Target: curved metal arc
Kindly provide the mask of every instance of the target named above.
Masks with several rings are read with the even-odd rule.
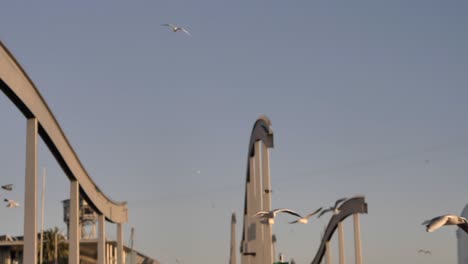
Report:
[[[249,143],[247,160],[246,181],[245,186],[244,209],[244,220],[247,214],[247,191],[248,193],[247,185],[250,180],[250,164],[249,159],[255,155],[255,143],[258,141],[262,141],[265,145],[265,146],[269,148],[273,148],[274,144],[273,135],[273,131],[271,127],[271,122],[269,118],[265,115],[261,115],[256,121],[253,127],[250,138]],[[245,240],[245,219],[243,224],[241,244],[242,246]],[[243,247],[241,246],[241,252]]]
[[[330,240],[338,226],[338,223],[342,221],[351,215],[358,213],[368,213],[367,207],[367,203],[365,201],[365,197],[361,196],[357,196],[359,197],[354,197],[347,200],[339,207],[340,213],[339,213],[331,218],[326,228],[319,248],[311,264],[319,264],[322,260],[325,253],[325,249],[326,243]]]
[[[37,118],[39,125],[39,134],[61,166],[65,173],[72,180],[77,180],[80,186],[80,190],[91,206],[101,213],[110,221],[116,223],[125,223],[128,219],[128,210],[126,202],[117,202],[112,200],[99,190],[99,188],[88,174],[67,139],[58,122],[34,84],[27,74],[4,44],[0,40],[0,88],[20,110],[24,114],[26,118]]]

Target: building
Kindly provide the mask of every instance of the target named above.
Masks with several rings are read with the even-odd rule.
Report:
[[[468,234],[459,228],[458,227],[456,233],[458,244],[458,263],[461,264],[468,264]],[[461,216],[467,218],[468,220],[468,204],[467,204],[462,212]]]
[[[0,235],[0,264],[23,264],[22,260],[23,258],[23,237],[12,237],[8,235]],[[80,242],[80,264],[93,264],[97,263],[97,239],[82,239]],[[160,262],[149,257],[139,252],[134,250],[132,255],[132,250],[128,247],[124,246],[124,264],[160,264]],[[106,254],[105,258],[107,264],[117,264],[117,241],[106,241]],[[135,261],[131,261],[133,254],[135,257]],[[66,240],[64,243],[68,243]],[[69,263],[66,260],[65,263]]]
[[[80,246],[80,264],[92,264],[97,263],[97,254],[98,242],[96,234],[96,229],[97,215],[92,208],[88,205],[84,199],[79,199],[79,227],[81,231]],[[0,235],[0,264],[23,264],[23,246],[24,242],[22,236],[13,237],[9,235]],[[128,247],[124,246],[124,252],[123,257],[124,263],[133,264],[159,264],[159,262],[139,252]],[[62,248],[68,248],[68,242],[66,238],[69,234],[70,210],[70,200],[63,200],[63,219],[67,227],[67,236],[61,235],[58,243],[52,243],[57,244]],[[117,241],[107,240],[105,247],[105,256],[106,264],[113,264],[117,263]],[[64,253],[65,256],[57,260],[57,264],[68,263],[67,258],[67,254]],[[40,234],[38,234],[38,241],[40,241]],[[43,264],[50,264],[45,262]]]

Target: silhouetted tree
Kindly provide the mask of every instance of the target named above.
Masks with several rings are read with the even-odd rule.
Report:
[[[43,240],[43,264],[55,264],[55,244],[57,241],[58,256],[57,263],[62,264],[68,263],[68,247],[65,236],[61,234],[58,227],[54,227],[43,232],[44,239]]]

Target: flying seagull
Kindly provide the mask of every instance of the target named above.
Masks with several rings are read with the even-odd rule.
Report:
[[[269,211],[261,211],[255,214],[254,216],[256,217],[260,217],[264,220],[268,220],[269,225],[270,224],[274,224],[274,218],[276,217],[277,213],[284,212],[282,213],[286,213],[302,218],[302,216],[295,212],[289,209],[284,208],[282,209],[276,209]]]
[[[315,211],[307,215],[306,216],[294,221],[288,223],[292,224],[297,223],[307,224],[310,217],[311,217],[322,210],[322,207],[319,208]]]
[[[7,185],[2,185],[1,188],[8,191],[12,191],[13,187],[13,184],[5,184]]]
[[[328,212],[333,212],[334,215],[338,214],[341,211],[338,209],[338,205],[342,202],[346,200],[346,198],[341,198],[336,201],[334,206],[333,207],[329,207],[329,208],[322,211],[321,212],[318,216],[319,217],[320,217],[324,214]]]
[[[163,24],[160,26],[166,26],[170,27],[173,32],[181,31],[185,33],[190,36],[191,34],[185,29],[176,25],[170,24]]]
[[[466,218],[451,214],[445,214],[447,215],[438,216],[432,219],[425,221],[421,224],[426,226],[426,231],[428,232],[432,232],[438,229],[443,226],[448,225],[456,225],[462,229],[467,233],[468,233],[468,221]]]
[[[431,251],[429,250],[419,249],[418,252],[419,255],[421,253],[431,255]]]
[[[5,207],[11,208],[18,207],[19,205],[19,203],[13,200],[5,199],[4,200],[6,203],[7,201],[7,206]]]

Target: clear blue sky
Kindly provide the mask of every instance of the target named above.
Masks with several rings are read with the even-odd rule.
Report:
[[[229,261],[229,215],[235,210],[240,221],[243,208],[247,147],[253,123],[261,113],[272,119],[276,146],[271,152],[271,171],[274,207],[288,207],[305,214],[321,206],[328,206],[338,198],[358,194],[366,194],[370,214],[362,216],[363,255],[365,263],[456,263],[455,228],[449,227],[428,235],[420,224],[425,219],[445,213],[460,213],[468,201],[468,123],[466,117],[468,110],[468,2],[419,0],[369,1],[167,1],[75,1],[3,2],[0,11],[0,37],[20,62],[45,98],[89,173],[104,192],[114,199],[128,201],[130,218],[125,230],[136,227],[136,247],[144,253],[167,263],[174,263],[177,257],[184,263],[221,263]],[[8,196],[22,202],[24,185],[25,119],[5,96],[0,96],[0,119],[2,123],[0,142],[1,183],[15,183],[19,187]],[[277,250],[301,263],[310,263],[318,247],[320,233],[328,219],[322,219],[305,226],[290,226],[286,216],[277,220],[274,230],[278,238]],[[39,167],[47,167],[46,227],[63,226],[61,200],[68,198],[69,186],[65,176],[42,142]],[[22,234],[22,208],[9,210],[1,206],[0,233]],[[186,27],[193,36],[170,32],[162,23],[174,23]],[[352,226],[350,220],[346,224],[348,260],[352,261]],[[432,257],[416,255],[419,248],[432,249]],[[115,237],[115,226],[108,224],[109,237]],[[242,224],[237,225],[240,240]]]

